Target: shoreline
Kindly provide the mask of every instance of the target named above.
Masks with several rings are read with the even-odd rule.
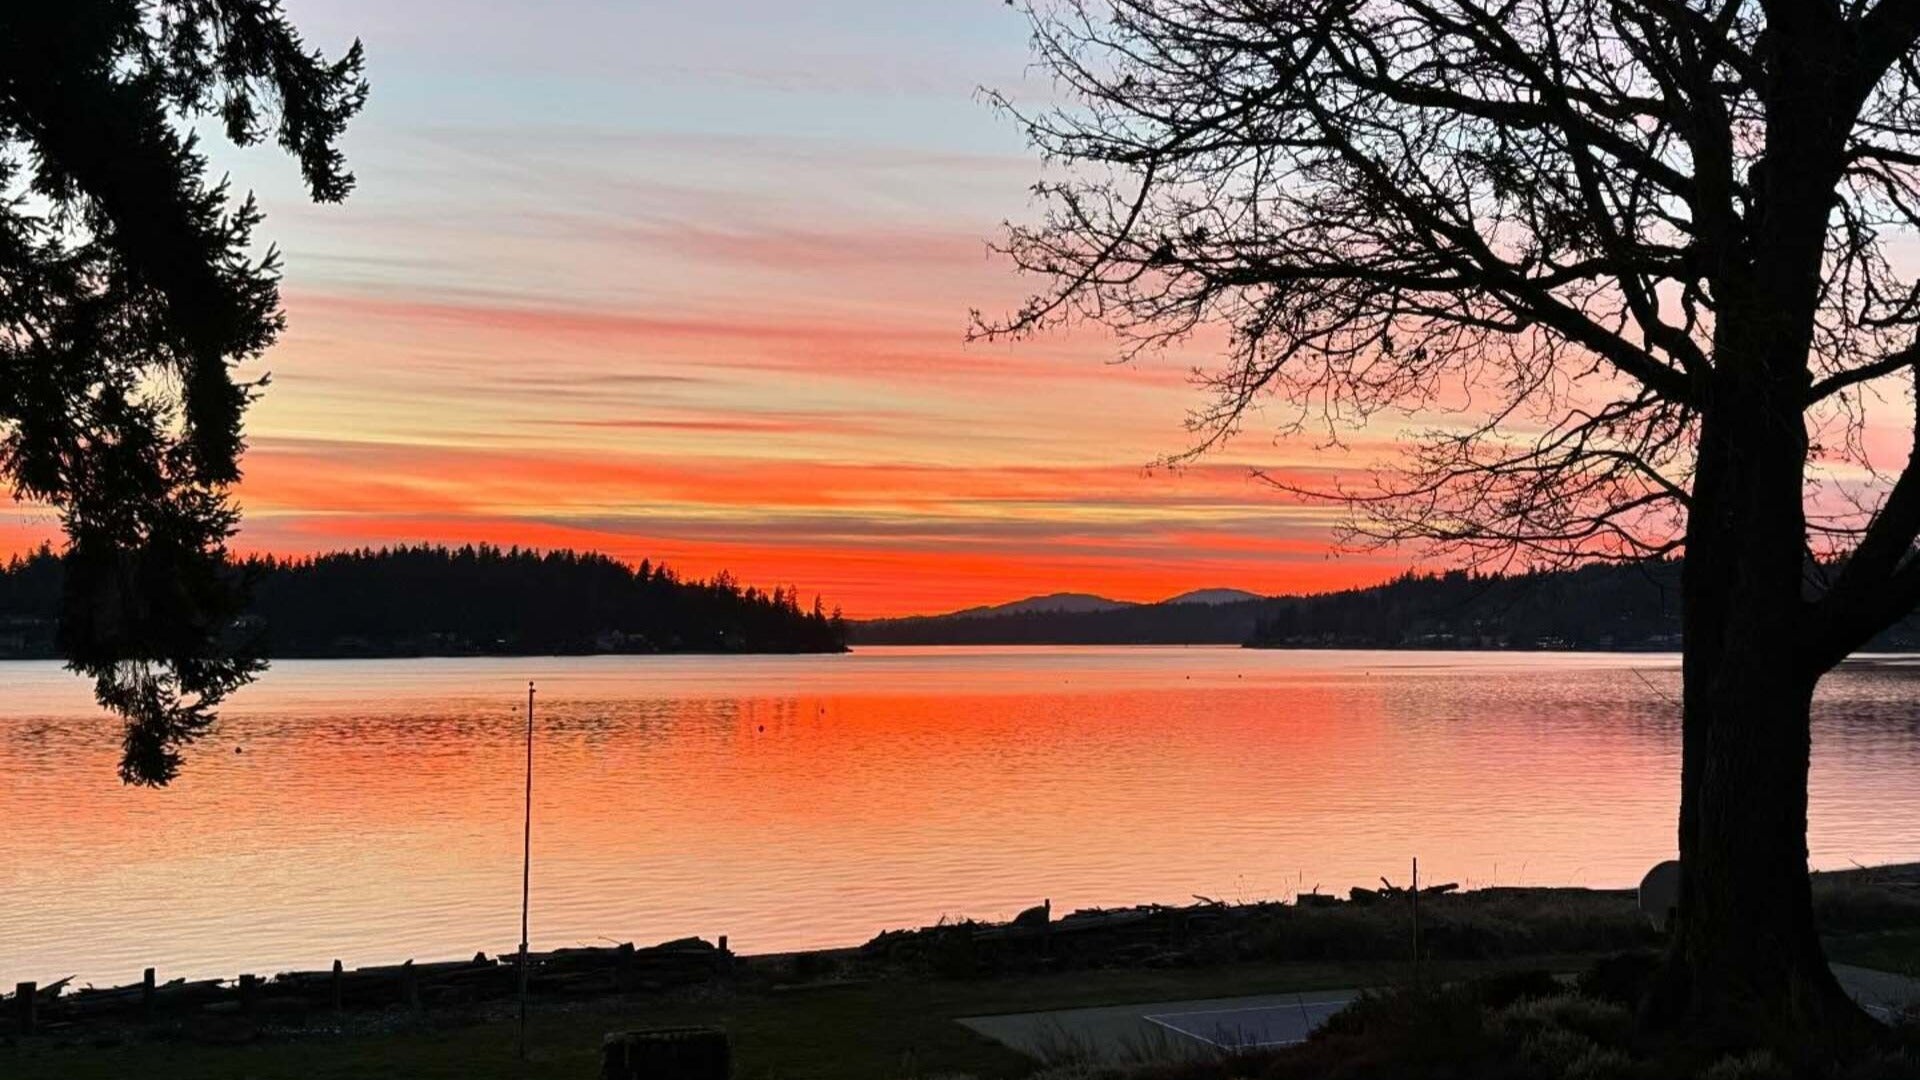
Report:
[[[0,1007],[0,1075],[56,1080],[140,1076],[158,1080],[202,1080],[208,1076],[423,1075],[505,1080],[593,1076],[607,1033],[647,1028],[721,1028],[731,1035],[737,1075],[852,1080],[934,1076],[1004,1080],[1035,1075],[1035,1059],[966,1025],[967,1018],[1237,998],[1404,986],[1411,980],[1545,986],[1651,970],[1662,943],[1627,891],[1537,887],[1457,893],[1421,899],[1420,961],[1412,959],[1410,903],[1156,908],[1090,912],[1016,930],[1009,924],[953,924],[884,933],[862,946],[735,957],[693,981],[635,977],[672,968],[663,958],[596,968],[581,953],[536,977],[526,1014],[513,997],[513,966],[420,965],[411,981],[394,967],[355,975],[355,996],[259,981],[178,1007],[67,1021],[48,1011],[48,1029],[28,1036],[9,1029],[14,1009]],[[1920,973],[1920,865],[1900,865],[1819,875],[1814,898],[1828,959],[1885,982]],[[681,942],[682,956],[715,957],[717,949]]]
[[[547,979],[549,993],[611,992],[658,991],[737,974],[787,974],[790,982],[813,982],[850,967],[973,976],[1035,969],[1176,964],[1177,949],[1207,949],[1214,938],[1262,934],[1284,925],[1296,956],[1262,955],[1261,959],[1386,960],[1405,955],[1400,926],[1413,918],[1410,892],[1390,884],[1384,889],[1355,886],[1341,894],[1305,893],[1290,901],[1222,902],[1196,896],[1194,903],[1079,909],[1054,918],[1035,907],[1008,921],[944,920],[926,927],[882,929],[864,943],[735,954],[726,934],[711,941],[691,936],[654,945],[570,946],[530,953],[537,979]],[[174,994],[182,1006],[245,1009],[247,997],[282,998],[328,994],[378,1006],[413,1003],[448,979],[473,993],[452,995],[464,1004],[505,993],[518,969],[515,955],[480,952],[469,959],[412,958],[348,969],[337,959],[332,971],[270,971],[238,964],[233,976],[174,977],[158,964],[148,970],[153,981],[96,987],[76,974],[6,972],[0,982],[8,989],[32,975],[48,1016],[114,1017]],[[1475,960],[1513,952],[1518,943],[1448,938],[1449,919],[1485,917],[1525,928],[1526,948],[1565,954],[1646,947],[1659,939],[1638,909],[1634,889],[1544,885],[1461,888],[1445,883],[1421,888],[1418,906],[1430,922],[1424,948]],[[1920,861],[1810,873],[1817,894],[1844,895],[1852,906],[1869,892],[1883,908],[1891,898],[1920,930]],[[13,1001],[9,994],[0,994],[0,1025]]]

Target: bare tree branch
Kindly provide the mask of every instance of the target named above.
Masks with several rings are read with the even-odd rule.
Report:
[[[1802,550],[1830,560],[1859,545],[1853,564],[1885,583],[1899,564],[1907,500],[1901,481],[1871,487],[1864,393],[1920,356],[1920,282],[1887,254],[1896,237],[1920,235],[1920,73],[1911,57],[1920,11],[1910,0],[1882,0],[1869,11],[1745,0],[1333,0],[1036,0],[1030,10],[1039,62],[1058,80],[1060,103],[1030,112],[998,97],[1051,164],[1038,225],[1011,228],[1001,250],[1047,286],[1008,318],[975,326],[990,338],[1088,318],[1120,333],[1123,357],[1180,345],[1205,327],[1229,331],[1221,365],[1198,376],[1211,400],[1192,414],[1190,458],[1234,436],[1259,407],[1282,405],[1281,431],[1343,432],[1397,416],[1408,429],[1408,456],[1396,467],[1318,494],[1351,506],[1350,543],[1416,543],[1466,558],[1518,549],[1538,563],[1667,554],[1686,545],[1703,425],[1738,404],[1766,430],[1804,429]],[[1821,601],[1827,611],[1860,601],[1843,571]],[[1853,116],[1850,128],[1807,124],[1795,113]],[[1768,268],[1812,259],[1818,273],[1784,277]]]

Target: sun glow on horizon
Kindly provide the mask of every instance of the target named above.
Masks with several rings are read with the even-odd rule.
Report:
[[[1220,345],[1203,335],[1176,352],[1115,365],[1116,343],[1094,330],[1014,344],[967,344],[969,309],[1010,310],[1028,287],[986,249],[1006,220],[1023,220],[1037,165],[1015,129],[977,99],[980,84],[1048,93],[1028,81],[1025,21],[999,4],[936,10],[861,0],[806,6],[726,0],[732,18],[564,1],[548,7],[302,0],[301,30],[324,50],[366,40],[373,94],[343,145],[360,184],[344,205],[312,205],[278,153],[205,142],[238,191],[255,190],[268,216],[260,237],[283,251],[288,329],[264,360],[239,374],[273,380],[249,416],[238,552],[285,554],[424,542],[568,547],[818,592],[856,618],[934,612],[1065,590],[1143,601],[1213,586],[1282,594],[1375,583],[1405,567],[1403,557],[1333,553],[1330,508],[1285,497],[1253,476],[1255,468],[1319,483],[1378,464],[1393,452],[1394,431],[1356,432],[1346,452],[1268,440],[1257,430],[1185,470],[1148,468],[1189,446],[1185,417],[1202,399],[1188,379]],[[59,539],[52,514],[21,504],[0,512],[0,553]]]

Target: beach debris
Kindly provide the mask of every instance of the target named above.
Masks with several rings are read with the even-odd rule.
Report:
[[[1405,900],[1413,895],[1412,891],[1404,887],[1394,885],[1388,879],[1381,877],[1382,889],[1373,889],[1357,886],[1350,889],[1348,902],[1363,906],[1389,901]],[[1421,887],[1417,894],[1423,898],[1434,897],[1456,892],[1460,884],[1452,882]]]
[[[269,979],[246,974],[233,979],[151,981],[150,973],[140,983],[99,988],[89,986],[63,994],[73,977],[33,988],[34,1020],[23,1007],[11,1010],[11,1026],[17,1030],[81,1021],[184,1015],[199,1012],[257,1015],[297,1015],[320,1010],[414,1008],[449,1002],[472,1002],[509,996],[516,990],[519,965],[517,949],[495,960],[482,951],[467,960],[378,965],[347,969],[338,960],[327,970],[282,972]],[[700,938],[684,938],[645,948],[626,943],[603,947],[566,948],[528,955],[530,986],[544,995],[587,994],[662,989],[713,980],[731,969],[732,953]]]

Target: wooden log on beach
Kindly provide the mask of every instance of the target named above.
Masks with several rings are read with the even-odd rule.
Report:
[[[177,979],[156,988],[155,1002],[157,1008],[175,1008],[215,1001],[224,996],[224,981],[219,979],[198,980],[190,982],[183,979]]]
[[[543,969],[599,970],[611,967],[617,959],[618,947],[574,947],[554,950],[546,953],[529,955],[529,962]],[[641,950],[630,950],[637,956]]]
[[[1156,910],[1134,909],[1118,911],[1078,911],[1066,916],[1053,925],[1052,930],[1057,933],[1070,933],[1100,930],[1111,930],[1144,924],[1168,916],[1166,912]]]
[[[0,1018],[9,1028],[46,1030],[50,1024],[123,1017],[151,1019],[164,1012],[202,1007],[256,1017],[275,1011],[388,1007],[398,1000],[414,1010],[437,1002],[486,1000],[510,995],[521,966],[509,957],[495,960],[480,952],[468,960],[371,966],[349,970],[338,959],[326,970],[280,972],[269,978],[249,973],[228,981],[215,979],[158,983],[153,967],[145,969],[139,982],[109,987],[87,987],[65,994],[72,977],[45,984],[24,982],[13,1004],[0,995]],[[584,995],[695,984],[723,973],[732,954],[702,939],[688,938],[643,948],[631,944],[566,948],[531,956],[525,972],[542,991],[571,995]]]
[[[158,1004],[158,998],[162,988],[155,980],[154,968],[144,970],[141,982],[124,986],[100,988],[84,987],[60,999],[58,1007],[64,1017],[81,1018],[119,1013],[137,1012],[143,1019],[151,1018]],[[185,984],[183,980],[175,980],[174,986]]]
[[[401,977],[409,968],[416,977],[428,978],[443,974],[462,971],[478,967],[491,967],[491,961],[481,962],[465,960],[419,963],[410,960],[402,964],[370,966],[353,969],[348,975],[349,979],[371,979],[391,982]]]
[[[471,966],[460,969],[430,973],[430,978],[422,979],[437,984],[458,984],[483,983],[498,980],[510,981],[516,965],[504,962],[499,964],[490,964],[482,966]]]
[[[717,973],[725,968],[729,955],[704,939],[687,938],[638,949],[629,943],[613,946],[568,947],[541,953],[527,953],[526,963],[531,972],[549,974],[608,971],[623,968],[638,976],[660,975],[679,976]],[[502,965],[518,968],[518,957],[503,956]]]

